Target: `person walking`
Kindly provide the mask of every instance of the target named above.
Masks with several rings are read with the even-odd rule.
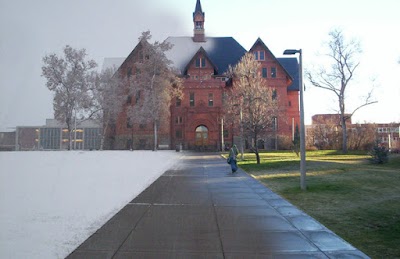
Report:
[[[234,144],[230,150],[229,153],[228,162],[231,166],[232,174],[236,172],[238,170],[237,161],[237,156],[239,152],[237,146]]]

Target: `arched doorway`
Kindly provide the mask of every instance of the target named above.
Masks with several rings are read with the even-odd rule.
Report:
[[[203,147],[208,145],[208,129],[206,126],[202,125],[201,125],[197,127],[195,131],[196,136],[195,145],[198,147]]]

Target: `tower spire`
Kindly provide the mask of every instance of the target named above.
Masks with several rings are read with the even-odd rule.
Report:
[[[193,41],[198,42],[205,42],[204,21],[205,23],[205,13],[202,11],[201,2],[200,0],[197,0],[195,10],[193,14],[194,30],[194,34]]]
[[[203,14],[204,16],[204,13],[203,13],[200,0],[197,0],[195,10],[194,15],[198,12]]]

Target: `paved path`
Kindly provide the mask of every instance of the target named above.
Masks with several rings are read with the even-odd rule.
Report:
[[[369,258],[309,216],[240,170],[233,176],[229,174],[229,165],[217,154],[185,153],[180,164],[165,173],[73,252],[68,258],[241,258]]]

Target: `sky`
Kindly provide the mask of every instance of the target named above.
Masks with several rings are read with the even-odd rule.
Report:
[[[17,126],[37,126],[45,124],[45,118],[53,118],[52,93],[46,88],[45,79],[41,76],[42,58],[46,55],[53,53],[60,55],[66,44],[78,49],[85,48],[90,59],[94,59],[99,65],[99,71],[105,57],[127,57],[136,45],[141,32],[150,30],[154,40],[163,40],[170,36],[191,36],[193,32],[192,14],[195,8],[196,0],[120,0],[116,1],[106,0],[35,0],[0,0],[0,131],[11,131]],[[361,109],[353,116],[353,122],[374,122],[379,123],[400,122],[400,110],[397,106],[400,95],[400,63],[400,37],[398,33],[400,26],[400,2],[396,0],[369,1],[361,0],[299,0],[271,1],[267,0],[201,0],[203,10],[206,18],[205,29],[207,36],[232,36],[248,51],[259,36],[276,57],[283,57],[282,53],[286,49],[302,49],[304,69],[310,69],[324,63],[323,55],[326,51],[322,44],[328,40],[328,32],[336,28],[343,30],[346,38],[359,40],[363,51],[359,58],[360,64],[353,81],[349,84],[347,92],[347,112],[351,112],[362,102],[361,98],[374,86],[374,98],[378,103]],[[305,80],[306,90],[304,94],[305,120],[306,124],[311,124],[311,115],[325,113],[337,113],[338,102],[332,92],[313,87]]]
[[[124,151],[114,152],[102,151],[78,152],[61,151],[57,152],[0,152],[0,258],[29,258],[33,259],[54,258],[64,258],[69,254],[127,204],[157,179],[160,175],[173,166],[179,166],[178,160],[181,154],[174,151],[160,151],[156,152],[146,151]],[[135,165],[135,170],[125,170],[133,165]],[[35,177],[32,177],[32,168],[34,168]]]

